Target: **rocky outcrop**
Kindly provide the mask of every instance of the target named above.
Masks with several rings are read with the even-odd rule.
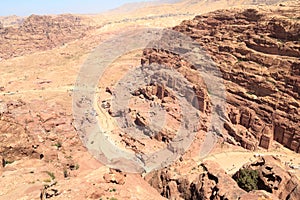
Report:
[[[120,171],[112,169],[110,169],[110,172],[105,174],[104,175],[103,177],[106,182],[109,183],[113,183],[123,185],[125,183],[126,175],[127,174],[123,173]]]
[[[79,138],[74,137],[76,133],[72,125],[72,115],[67,115],[62,107],[56,104],[49,105],[44,102],[40,101],[25,102],[21,100],[14,101],[6,101],[0,102],[0,158],[2,158],[11,162],[26,158],[37,159],[42,159],[48,162],[53,161],[58,159],[59,150],[62,148],[65,150],[76,143],[80,144]],[[63,160],[61,167],[68,165],[67,160]]]
[[[224,127],[228,132],[239,144],[245,148],[250,150],[254,150],[258,148],[258,146],[268,149],[270,148],[273,140],[273,126],[264,123],[256,114],[253,110],[247,108],[241,107],[237,109],[232,107],[228,111],[228,116],[231,121],[225,123]]]
[[[2,50],[0,56],[3,59],[7,59],[13,57],[29,54],[34,52],[46,50],[51,49],[58,46],[63,45],[68,42],[84,37],[86,33],[90,28],[83,23],[82,22],[83,18],[70,15],[62,15],[54,17],[50,16],[44,16],[32,15],[27,18],[17,27],[5,27],[0,28],[0,47]]]
[[[2,23],[4,27],[17,27],[23,22],[23,18],[19,16],[13,15],[9,16],[0,16],[0,23]]]
[[[207,93],[206,86],[201,78],[195,72],[191,65],[187,62],[183,60],[179,57],[168,51],[161,49],[145,49],[143,55],[144,53],[144,58],[141,59],[141,66],[150,65],[156,63],[164,66],[171,67],[176,69],[191,83],[188,89],[181,91],[181,95],[185,97],[187,101],[191,103],[195,108],[199,108],[200,111],[206,113],[210,113],[210,105],[211,103]],[[183,84],[170,75],[166,74],[157,74],[157,77],[164,77],[166,84],[164,85],[157,85],[157,94],[159,99],[169,96],[168,88],[176,88],[176,87],[180,88]],[[185,89],[183,86],[181,89]]]
[[[299,127],[300,119],[300,80],[299,76],[300,62],[300,45],[299,41],[300,25],[299,21],[300,5],[296,2],[297,6],[290,7],[282,5],[285,9],[274,9],[269,11],[256,9],[240,9],[222,10],[196,17],[192,20],[183,22],[172,29],[189,36],[201,45],[205,51],[214,61],[223,75],[227,96],[225,131],[224,137],[228,142],[236,144],[252,150],[262,147],[267,149],[271,147],[274,140],[280,143],[296,152],[300,152],[300,131]],[[155,63],[162,64],[172,67],[185,76],[192,83],[196,85],[199,93],[207,94],[205,84],[199,82],[200,77],[188,75],[193,68],[192,64],[178,56],[160,49],[146,49],[141,63]],[[204,101],[198,97],[199,102],[209,102],[209,98]],[[209,110],[209,106],[205,106],[202,111]]]
[[[300,195],[300,185],[299,187],[300,181],[296,176],[289,173],[287,168],[281,164],[280,160],[272,156],[265,156],[254,162],[246,165],[243,168],[254,170],[257,170],[259,175],[258,189],[268,191],[276,196],[280,199],[286,199],[291,200],[298,199]]]
[[[197,168],[202,169],[202,173],[196,174],[178,175],[170,169],[165,169],[151,173],[152,174],[147,175],[146,180],[155,188],[161,193],[161,195],[169,199],[177,199],[175,200],[184,199],[196,200],[199,199],[245,199],[278,199],[276,196],[265,191],[252,191],[248,193],[240,188],[239,187],[232,177],[225,173],[225,171],[221,169],[219,165],[211,161],[206,161]]]

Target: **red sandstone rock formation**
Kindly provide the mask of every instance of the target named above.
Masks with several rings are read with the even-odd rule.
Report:
[[[182,22],[179,26],[174,27],[173,29],[189,36],[201,45],[214,61],[222,72],[227,95],[227,121],[224,128],[228,133],[227,140],[232,143],[239,144],[245,148],[253,150],[259,147],[270,148],[273,139],[296,152],[300,152],[300,75],[300,45],[299,41],[300,26],[299,19],[300,8],[299,3],[295,6],[271,11],[251,9],[242,10],[238,9],[222,10],[196,17],[192,20]],[[209,111],[209,99],[203,94],[207,94],[205,85],[197,75],[191,76],[193,67],[188,61],[163,50],[153,49],[145,49],[142,64],[150,64],[154,62],[175,68],[187,78],[191,83],[196,85],[196,94],[201,94],[197,99],[202,107],[201,111]],[[234,142],[230,137],[236,138]]]
[[[225,173],[225,171],[221,169],[219,165],[211,161],[207,161],[197,167],[203,170],[203,172],[197,175],[193,174],[179,175],[169,169],[164,169],[152,173],[146,176],[146,180],[164,196],[169,199],[190,199],[194,200],[199,199],[244,199],[242,200],[251,199],[280,199],[289,195],[290,199],[294,199],[298,195],[297,190],[293,190],[295,187],[295,183],[299,183],[299,180],[295,179],[295,177],[291,177],[287,172],[282,169],[281,174],[274,173],[279,177],[281,177],[284,182],[288,182],[292,186],[287,186],[289,190],[284,189],[284,185],[282,182],[280,190],[272,193],[263,190],[252,191],[248,193],[239,187],[232,177]],[[279,163],[271,161],[273,162],[264,163],[260,166],[267,168],[269,167],[274,168],[279,168]],[[268,174],[261,173],[261,178],[267,181]],[[255,166],[256,162],[251,165]],[[272,185],[269,180],[269,185]]]
[[[31,15],[22,22],[19,27],[4,27],[0,25],[0,47],[2,50],[0,53],[0,58],[6,59],[32,53],[38,51],[51,49],[57,46],[63,45],[68,42],[81,38],[86,34],[85,32],[90,28],[81,22],[82,18],[70,15],[61,15],[56,17],[46,16]]]
[[[25,102],[21,100],[16,101],[0,102],[0,129],[1,135],[0,152],[0,160],[15,161],[26,158],[38,159],[42,159],[47,162],[58,161],[59,152],[54,150],[55,146],[57,149],[62,148],[67,151],[74,145],[81,143],[79,139],[75,137],[76,133],[72,125],[72,116],[67,114],[62,107],[56,104],[52,104],[50,105],[38,100],[33,102]],[[59,166],[68,168],[72,165],[71,160],[66,160],[60,159]]]
[[[266,156],[260,158],[253,163],[248,164],[243,167],[254,170],[257,170],[259,174],[259,180],[258,189],[264,190],[270,192],[276,196],[280,199],[298,199],[300,195],[300,180],[296,176],[289,173],[287,168],[281,164],[280,160],[272,156]]]

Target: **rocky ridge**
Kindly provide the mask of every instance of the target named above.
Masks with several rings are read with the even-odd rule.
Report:
[[[97,199],[107,197],[121,197],[125,199],[159,199],[159,195],[146,184],[139,175],[134,176],[114,170],[108,171],[108,167],[101,167],[97,161],[93,161],[82,145],[72,125],[72,119],[71,112],[66,111],[65,107],[59,104],[53,104],[39,100],[25,102],[21,100],[8,101],[4,100],[0,104],[1,129],[0,162],[0,174],[4,186],[0,192],[0,197],[16,199],[38,199],[42,198],[61,199]],[[228,142],[239,144],[246,148],[254,149],[258,146],[270,146],[268,134],[272,136],[274,129],[273,122],[264,127],[265,119],[262,115],[255,112],[257,104],[263,112],[264,104],[258,104],[254,95],[242,89],[249,78],[253,78],[247,67],[249,63],[235,54],[227,53],[224,60],[223,53],[217,49],[224,41],[214,40],[209,31],[215,28],[218,32],[223,29],[223,20],[215,16],[221,15],[223,11],[202,16],[204,20],[214,18],[219,21],[216,25],[209,23],[204,26],[209,35],[203,35],[211,40],[204,46],[217,63],[232,60],[243,65],[244,71],[237,71],[231,76],[240,78],[241,83],[226,81],[226,84],[229,88],[232,105],[228,105],[226,113],[227,123],[226,127],[230,134],[226,136]],[[257,191],[248,193],[238,188],[236,183],[221,169],[215,163],[207,162],[199,166],[194,163],[190,163],[191,157],[183,158],[183,163],[187,162],[190,167],[197,166],[194,170],[180,169],[186,172],[176,174],[173,167],[157,172],[158,177],[146,176],[147,180],[154,178],[150,182],[162,195],[171,199],[182,198],[197,198],[201,196],[207,198],[232,198],[239,196],[248,199],[254,199],[259,197],[263,199],[276,199],[275,195],[261,191]],[[282,98],[278,102],[278,112],[282,118],[277,119],[281,122],[289,114],[297,117],[298,110],[293,114],[293,106],[297,108],[299,96],[297,100],[287,103],[288,109]],[[209,94],[206,90],[205,85],[198,83],[195,88],[201,103],[202,112],[210,112]],[[285,71],[290,72],[284,68],[278,74],[280,81],[276,79],[282,90],[279,95],[287,93],[284,98],[289,99],[293,93],[290,83],[282,84],[286,79]],[[283,183],[290,184],[288,192],[281,194],[285,197],[297,199],[297,189],[293,186],[298,182],[294,178],[290,182],[290,175],[285,173],[280,175],[285,177]],[[152,61],[159,60],[174,65],[179,59],[175,56],[162,51],[154,51],[157,55],[152,57]],[[258,65],[269,62],[268,68],[272,68],[275,54],[256,53]],[[200,80],[192,73],[193,69],[186,70],[188,62],[183,62],[177,67],[193,82]],[[277,36],[281,38],[289,37],[298,39],[296,26],[283,24],[281,29],[287,29],[288,35]],[[284,64],[297,62],[297,50],[287,50],[289,56],[279,56],[279,60],[287,60]],[[44,47],[35,47],[25,52],[20,49],[14,51],[15,55],[9,54],[12,57],[43,50]],[[284,19],[291,20],[292,24],[298,19],[294,15],[297,11],[289,12],[280,12]],[[286,135],[289,131],[289,122],[288,120],[282,132],[288,145],[291,140]],[[272,182],[268,181],[266,176],[266,185],[278,195]],[[182,26],[193,31],[198,30],[185,21]],[[299,65],[294,65],[293,69],[297,76],[299,76]],[[195,34],[199,41],[205,41],[201,34]],[[231,16],[237,13],[230,11],[224,11],[226,15]],[[277,171],[270,170],[266,173],[276,176]],[[260,139],[255,137],[256,132],[263,133]],[[80,166],[75,165],[79,159],[75,156],[82,158]],[[55,180],[48,180],[53,174],[51,170],[55,173]],[[286,44],[290,45],[295,42],[295,48],[298,44],[296,40]],[[259,13],[268,13],[268,10],[258,10]],[[95,172],[85,170],[92,166]],[[297,127],[297,122],[291,124],[292,128]],[[283,3],[281,9],[289,9]],[[247,86],[250,90],[256,82],[251,82],[252,86]],[[142,91],[145,97],[149,96],[146,91]],[[230,47],[233,43],[229,43],[232,38],[227,38]],[[297,147],[297,138],[293,138],[296,143],[292,142]],[[288,114],[281,110],[290,109]],[[161,54],[168,55],[162,60]],[[221,34],[221,38],[226,36],[226,32]],[[267,168],[263,163],[262,171]],[[3,100],[10,96],[3,95]],[[244,27],[241,34],[248,29]],[[277,140],[284,139],[279,135]],[[164,138],[159,136],[157,140],[161,140]],[[23,81],[18,85],[27,84]],[[0,92],[6,88],[0,87]],[[250,24],[255,27],[253,20]],[[189,173],[186,178],[182,175]],[[213,44],[210,52],[210,43]],[[0,28],[0,30],[8,30],[5,28]],[[230,138],[231,134],[236,139]],[[8,48],[6,52],[12,52]],[[218,54],[223,55],[219,59]],[[256,71],[256,67],[250,70]],[[300,88],[296,84],[295,89]],[[133,185],[139,185],[133,189]],[[237,195],[232,191],[238,191]],[[270,100],[265,97],[264,101]],[[57,101],[61,100],[59,95]],[[249,136],[247,139],[243,134]],[[197,25],[198,20],[194,19]],[[243,11],[237,10],[241,14]],[[15,99],[17,95],[11,97]],[[161,135],[167,137],[171,135]],[[129,140],[129,145],[133,144]],[[269,110],[264,112],[268,114]],[[264,126],[262,130],[260,125]],[[255,104],[247,108],[251,104]]]
[[[247,164],[242,168],[250,168],[258,171],[259,175],[260,183],[259,189],[247,192],[240,188],[233,178],[229,175],[217,164],[211,161],[207,161],[182,174],[174,171],[172,167],[153,172],[151,174],[147,175],[145,179],[165,197],[169,199],[236,199],[297,199],[299,196],[299,179],[287,171],[288,169],[281,165],[280,160],[271,156],[268,156],[259,158],[252,163]]]
[[[18,27],[23,21],[23,17],[21,17],[14,15],[10,15],[12,16],[3,16],[1,17],[0,15],[0,21],[3,25],[5,27]]]
[[[259,176],[258,177],[259,180],[258,185],[258,189],[264,190],[275,195],[280,199],[297,199],[300,194],[299,179],[293,174],[288,172],[288,169],[283,166],[282,165],[279,159],[272,156],[264,156],[266,157],[261,157],[256,161],[252,163],[246,164],[242,169],[249,169],[258,171]]]
[[[5,102],[5,101],[0,102],[0,126],[1,136],[0,155],[3,162],[2,164],[4,168],[6,163],[7,163],[27,158],[44,160],[46,162],[57,160],[55,162],[62,164],[61,167],[65,167],[71,163],[65,163],[63,164],[58,161],[59,154],[59,150],[64,149],[64,151],[68,151],[68,146],[63,144],[67,141],[75,144],[80,144],[80,141],[76,138],[74,138],[75,131],[72,125],[72,116],[67,114],[64,108],[56,104],[48,105],[41,101],[36,100],[32,102],[25,102],[21,100],[14,100]],[[39,111],[32,108],[44,108]]]
[[[53,17],[51,16],[47,16],[31,15],[25,19],[19,26],[15,27],[4,27],[0,25],[0,47],[2,50],[0,56],[3,59],[7,59],[13,57],[17,57],[22,55],[34,53],[34,52],[48,50],[58,46],[64,45],[66,43],[83,37],[87,34],[85,33],[91,28],[83,22],[84,18],[71,15],[62,15]]]
[[[297,1],[292,7],[283,3],[274,10],[252,9],[239,9],[223,10],[196,17],[192,20],[186,21],[172,29],[189,36],[201,45],[206,52],[214,61],[221,72],[223,77],[227,95],[227,105],[219,109],[223,110],[224,128],[221,136],[228,142],[252,150],[256,150],[261,147],[271,149],[274,140],[296,152],[300,153],[299,96],[300,81],[299,77],[300,61],[300,48],[299,37],[300,29],[299,16],[294,14],[299,12],[300,5]],[[169,199],[299,199],[299,179],[289,172],[287,167],[283,166],[278,158],[267,156],[245,165],[244,169],[258,170],[259,176],[259,190],[248,192],[241,189],[233,179],[214,162],[207,161],[183,173],[177,171],[182,168],[180,162],[168,168],[153,172],[144,178],[158,190],[161,195]],[[202,103],[210,104],[210,95],[206,87],[189,76],[195,67],[188,60],[184,60],[175,54],[161,49],[145,49],[142,63],[158,63],[174,68],[185,76],[194,86],[195,92],[199,90],[207,94],[206,98],[197,98]],[[209,112],[210,106],[201,111]]]
[[[227,100],[226,108],[222,108],[226,115],[224,136],[228,142],[240,145],[247,149],[255,150],[259,147],[270,149],[273,139],[296,152],[300,152],[299,114],[300,110],[299,95],[300,82],[299,75],[300,63],[299,59],[300,53],[299,35],[300,29],[299,16],[294,13],[299,13],[299,3],[290,7],[280,3],[280,7],[270,11],[261,9],[242,9],[223,10],[196,17],[192,20],[184,22],[172,29],[189,36],[199,43],[216,64],[221,72],[226,86]],[[194,67],[187,60],[183,63],[179,56],[162,50],[145,50],[143,62],[156,62],[174,67],[188,78],[187,71],[193,71]],[[190,79],[193,84],[199,84]],[[199,101],[209,101],[208,98]]]

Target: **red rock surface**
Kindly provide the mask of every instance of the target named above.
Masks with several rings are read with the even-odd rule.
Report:
[[[297,193],[298,189],[295,189],[295,183],[299,183],[299,180],[294,177],[289,176],[287,172],[280,167],[280,163],[272,161],[264,163],[260,166],[267,168],[270,167],[275,168],[281,168],[280,172],[275,172],[276,176],[280,177],[285,180],[281,185],[283,188],[286,182],[290,183],[289,190],[282,188],[278,191],[271,193],[267,192],[263,189],[249,192],[249,193],[240,188],[233,178],[229,175],[216,163],[211,161],[207,161],[185,174],[179,174],[175,172],[170,168],[168,168],[153,172],[146,176],[146,180],[164,196],[169,199],[190,199],[194,200],[199,199],[261,199],[282,199],[288,195],[290,195],[290,199],[293,199],[299,195]],[[195,175],[192,171],[197,169],[200,171]],[[267,179],[266,175],[262,173],[262,179]],[[252,163],[251,165],[255,165],[257,163]]]
[[[6,59],[32,53],[34,52],[46,50],[51,49],[55,47],[63,45],[68,42],[81,38],[86,35],[86,31],[90,28],[82,22],[83,18],[70,15],[62,15],[54,17],[49,16],[45,16],[31,15],[22,22],[19,26],[15,27],[4,27],[0,25],[0,47],[2,50],[0,54],[0,58]]]
[[[286,167],[282,165],[279,159],[272,156],[265,156],[252,163],[245,165],[244,168],[255,170],[257,170],[259,175],[259,189],[267,191],[275,195],[280,199],[298,199],[300,195],[300,180],[294,175],[288,172]]]
[[[63,107],[57,104],[48,104],[42,101],[38,100],[31,102],[25,102],[21,100],[15,100],[17,101],[0,102],[0,123],[1,139],[0,150],[2,158],[7,161],[17,161],[26,158],[39,159],[47,161],[56,161],[62,167],[66,167],[73,164],[70,159],[70,163],[64,161],[68,160],[60,160],[63,162],[58,161],[59,153],[59,149],[63,149],[65,151],[69,151],[71,146],[77,144],[77,145],[81,144],[80,140],[76,137],[76,133],[72,125],[72,115],[68,115]]]
[[[7,199],[39,199],[43,198],[64,199],[107,199],[111,198],[126,199],[187,199],[237,199],[277,199],[275,198],[299,199],[299,181],[277,162],[264,158],[263,164],[256,166],[259,161],[250,165],[259,171],[266,188],[274,194],[263,191],[255,191],[248,193],[240,189],[230,176],[219,165],[208,161],[198,166],[193,157],[202,140],[198,139],[191,149],[172,166],[148,175],[145,178],[157,191],[150,187],[139,174],[128,174],[103,166],[86,151],[72,125],[72,117],[70,109],[62,101],[60,96],[51,97],[53,103],[36,100],[28,100],[24,95],[22,100],[17,100],[18,94],[14,96],[14,86],[9,86],[10,80],[5,80],[8,84],[0,88],[3,93],[3,99],[0,103],[0,171],[1,179],[0,200],[2,194]],[[283,4],[278,10],[261,9],[257,10],[224,10],[197,17],[193,20],[184,22],[174,29],[190,36],[200,43],[218,65],[223,74],[227,91],[227,108],[223,111],[226,131],[222,134],[227,141],[253,150],[259,147],[270,148],[273,139],[295,151],[299,151],[299,17],[299,4],[294,4],[292,8]],[[7,64],[16,60],[10,58],[37,52],[45,53],[46,57],[56,61],[56,57],[41,51],[59,47],[68,42],[82,39],[89,27],[83,23],[82,18],[68,15],[54,17],[46,16],[30,16],[17,28],[0,26],[0,57],[8,60]],[[208,116],[211,112],[210,96],[203,81],[193,71],[193,67],[186,61],[162,51],[147,52],[143,61],[167,63],[175,68],[193,84],[196,95],[190,97],[199,101],[201,112]],[[158,87],[156,92],[172,114],[172,98],[165,97],[165,88]],[[142,149],[141,145],[125,133],[120,140],[138,151]],[[45,79],[39,79],[38,84],[50,83],[59,84],[55,78],[51,79],[45,75]],[[200,121],[201,136],[206,135],[208,120]],[[158,134],[156,140],[172,139],[173,135],[166,132]],[[16,76],[16,89],[32,81],[20,81],[17,73],[7,77]],[[147,117],[135,115],[140,123],[147,125]],[[32,66],[44,66],[49,67],[49,71],[44,70],[47,75],[57,63]],[[29,99],[39,99],[30,96],[43,91],[33,91],[27,90]],[[95,46],[88,43],[79,42],[74,45],[88,47]],[[151,97],[151,92],[145,89],[143,97]],[[69,54],[66,50],[66,57],[75,58],[77,54]],[[58,71],[71,76],[75,72]],[[275,177],[275,181],[268,180],[268,175]],[[69,67],[78,64],[79,61],[70,64],[68,59]],[[279,186],[277,191],[274,184]],[[66,67],[60,63],[59,67]],[[102,35],[112,34],[108,32]],[[280,184],[278,176],[282,180]]]
[[[297,1],[295,5],[289,7],[284,4],[272,10],[254,9],[239,9],[223,10],[196,17],[192,20],[182,22],[179,26],[174,27],[173,29],[189,36],[199,43],[207,53],[215,62],[222,73],[226,89],[227,97],[225,130],[228,134],[224,135],[228,142],[240,145],[247,149],[254,150],[260,146],[267,149],[271,147],[273,139],[296,152],[300,152],[300,89],[300,59],[300,45],[299,41],[300,25],[299,21],[300,5]],[[142,63],[162,63],[173,67],[183,74],[194,84],[198,86],[196,92],[201,91],[202,95],[207,93],[205,86],[198,81],[199,77],[190,78],[189,75],[194,67],[188,61],[184,61],[176,55],[160,50],[148,50],[144,51],[145,58],[142,59]],[[198,101],[204,104],[209,104],[209,99],[204,97]]]

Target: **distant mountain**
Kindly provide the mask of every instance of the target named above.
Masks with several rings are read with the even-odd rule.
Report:
[[[0,20],[1,24],[5,27],[10,26],[18,26],[22,23],[24,19],[22,17],[14,15],[10,15],[12,16],[0,16]]]
[[[140,2],[132,3],[128,3],[121,6],[117,8],[105,12],[105,14],[124,14],[129,13],[140,10],[146,11],[146,14],[148,10],[155,10],[164,8],[164,11],[169,10],[173,12],[176,11],[187,12],[198,11],[197,13],[203,9],[204,9],[204,6],[220,7],[221,8],[225,6],[251,5],[269,5],[278,3],[284,0],[161,0],[157,0],[153,1]],[[162,8],[158,8],[158,6],[161,7]]]

